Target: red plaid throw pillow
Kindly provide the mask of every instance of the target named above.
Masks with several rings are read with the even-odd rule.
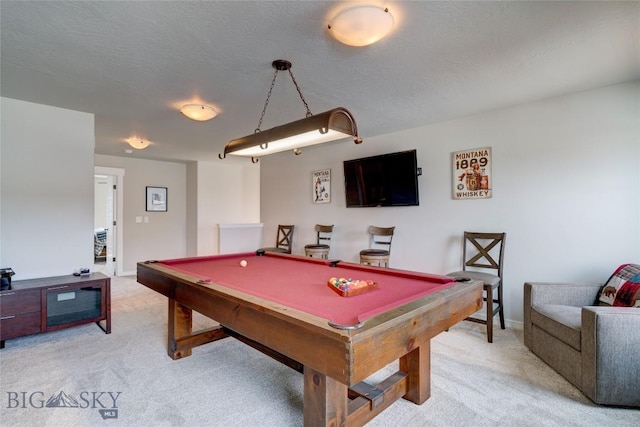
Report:
[[[640,265],[632,264],[623,264],[614,272],[602,289],[598,299],[600,305],[606,305],[624,307],[640,307]]]

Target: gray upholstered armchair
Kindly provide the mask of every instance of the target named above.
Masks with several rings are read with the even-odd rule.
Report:
[[[524,283],[524,343],[530,350],[574,385],[591,400],[598,404],[640,407],[640,308],[594,306],[602,285],[547,283]]]

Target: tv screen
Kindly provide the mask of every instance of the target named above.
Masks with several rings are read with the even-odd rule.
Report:
[[[416,150],[399,152],[364,158],[344,161],[344,168],[346,207],[408,206],[419,205],[418,182],[419,169],[417,167],[417,159]]]

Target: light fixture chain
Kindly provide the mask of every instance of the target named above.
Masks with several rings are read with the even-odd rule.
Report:
[[[298,92],[300,97],[306,108],[306,117],[308,117],[312,116],[312,114],[308,105],[296,81],[290,68],[289,67],[288,71],[295,86]]]
[[[353,136],[355,145],[362,143],[362,138],[358,137],[357,127],[353,116],[344,107],[338,107],[320,114],[314,117],[291,70],[291,62],[280,59],[272,61],[272,66],[275,70],[260,117],[259,122],[254,134],[229,141],[225,147],[224,155],[218,154],[219,159],[224,159],[229,154],[244,156],[250,156],[253,163],[258,162],[258,156],[274,153],[289,149],[293,146],[289,142],[294,138],[305,136],[304,142],[294,144],[304,146],[318,144],[344,138],[349,134]],[[275,84],[278,72],[287,70],[306,109],[306,118],[273,128],[259,135],[263,121]],[[298,156],[301,152],[299,148],[295,146],[294,153]],[[309,140],[305,137],[309,135],[313,135]],[[337,132],[328,132],[333,129]]]
[[[257,128],[255,129],[255,133],[256,133],[260,132],[260,128],[262,124],[265,113],[273,90],[278,72],[278,70],[276,69],[269,89],[261,115]]]

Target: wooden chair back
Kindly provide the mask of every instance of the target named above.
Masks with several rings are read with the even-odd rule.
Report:
[[[506,238],[506,233],[488,233],[464,232],[463,243],[463,259],[464,257],[463,271],[466,271],[468,267],[497,270],[496,275],[502,279],[504,251],[504,245]]]
[[[280,249],[285,251],[290,254],[292,250],[293,235],[295,226],[293,225],[279,225],[277,231],[276,243],[276,247]]]

